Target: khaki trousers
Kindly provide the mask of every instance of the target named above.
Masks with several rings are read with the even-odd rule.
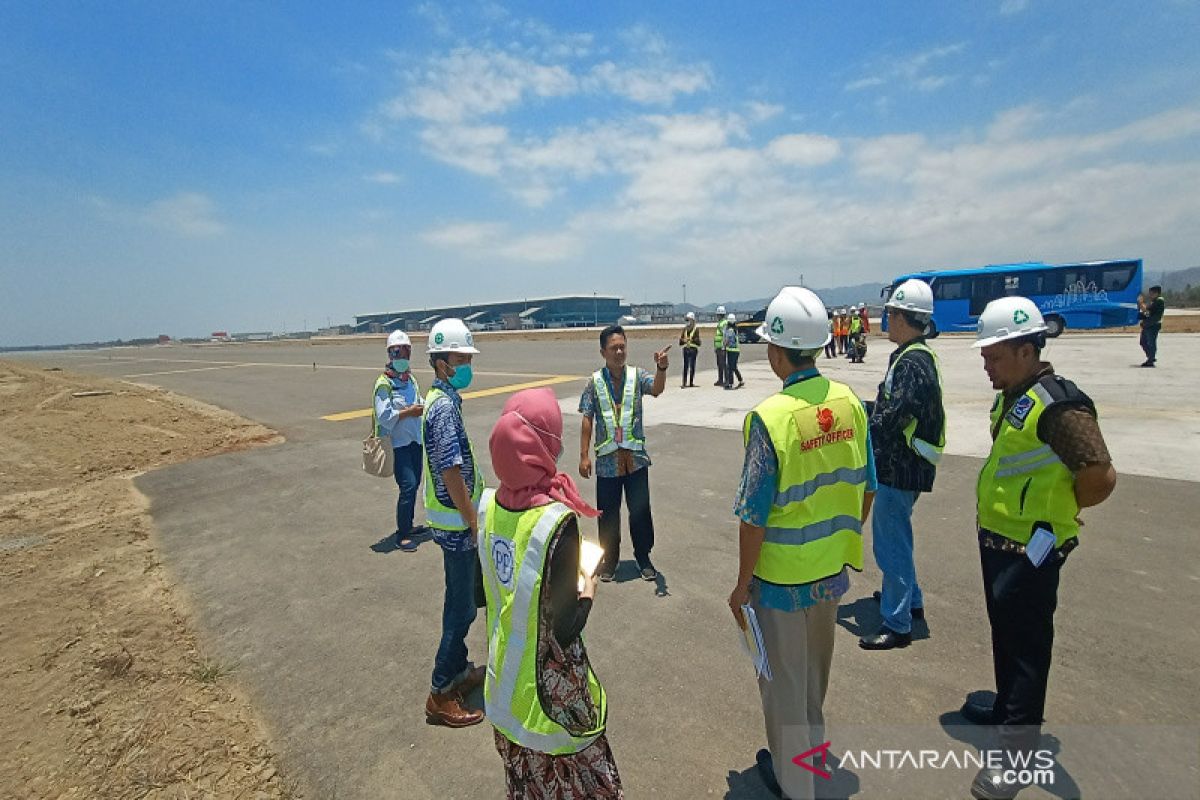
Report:
[[[800,611],[787,612],[764,608],[755,603],[754,609],[760,625],[773,680],[758,679],[769,747],[777,780],[789,800],[807,800],[814,797],[814,774],[794,764],[793,757],[825,741],[823,705],[827,690],[834,646],[838,602],[829,600]]]

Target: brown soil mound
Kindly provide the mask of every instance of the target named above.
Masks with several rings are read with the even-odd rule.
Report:
[[[274,432],[224,411],[153,388],[0,362],[0,657],[0,692],[5,710],[0,725],[0,798],[78,798],[295,797],[297,788],[277,773],[267,735],[251,707],[232,684],[236,666],[208,660],[189,626],[185,602],[156,556],[149,516],[130,478],[152,467],[281,440]]]

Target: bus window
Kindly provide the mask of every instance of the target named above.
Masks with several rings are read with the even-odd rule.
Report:
[[[1100,269],[1096,281],[1098,288],[1107,291],[1122,291],[1127,287],[1132,279],[1135,268],[1133,264],[1122,264],[1115,266],[1110,266]]]
[[[1004,285],[1006,296],[1021,295],[1021,280],[1022,276],[1014,274],[1004,276]]]
[[[966,281],[962,278],[938,278],[933,283],[933,292],[935,300],[958,300],[967,297],[966,286]]]
[[[1005,296],[1003,275],[979,275],[969,280],[971,284],[969,314],[973,316],[979,316],[990,301]]]

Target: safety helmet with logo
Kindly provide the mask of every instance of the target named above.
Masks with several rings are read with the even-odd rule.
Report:
[[[696,318],[696,314],[692,311],[688,311],[685,315],[686,320],[694,321]]]
[[[736,314],[732,313],[729,313],[726,318],[727,322],[734,323],[736,322]]]
[[[918,315],[932,315],[934,302],[932,290],[928,283],[918,279],[909,279],[900,284],[893,292],[884,307],[908,311]]]
[[[1041,312],[1031,300],[1018,296],[1010,296],[991,301],[980,314],[977,330],[977,338],[972,346],[976,348],[986,347],[999,342],[1045,332],[1048,330]]]
[[[473,336],[463,321],[457,318],[446,318],[439,321],[431,328],[427,344],[427,353],[432,354],[456,352],[475,354],[480,352],[474,347]]]
[[[386,346],[389,350],[395,347],[404,346],[411,346],[411,341],[406,332],[399,330],[395,330],[390,333],[388,337]]]
[[[757,329],[756,334],[765,341],[788,349],[809,350],[819,349],[831,340],[824,304],[814,292],[802,287],[788,286],[783,288],[768,305],[763,324]]]

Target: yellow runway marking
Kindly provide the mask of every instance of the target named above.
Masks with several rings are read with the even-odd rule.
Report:
[[[538,380],[466,392],[462,394],[463,399],[468,399],[514,393],[522,390],[582,380],[586,376],[572,376],[560,375]],[[373,416],[373,409],[358,410],[333,414],[321,417],[324,421],[343,421]]]

